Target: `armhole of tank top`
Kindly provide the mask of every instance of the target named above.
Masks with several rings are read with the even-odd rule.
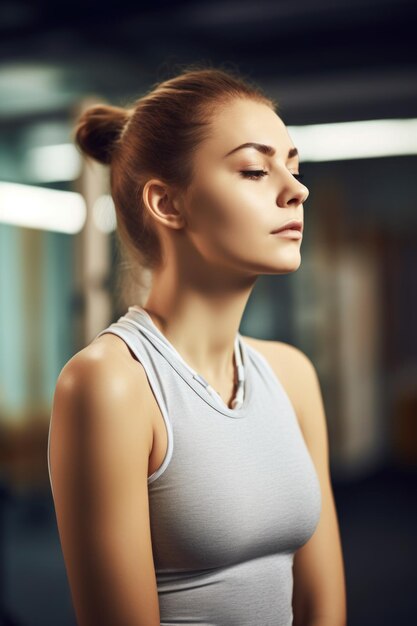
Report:
[[[162,475],[169,464],[172,458],[174,442],[173,441],[173,432],[167,409],[159,391],[157,383],[151,370],[148,366],[145,358],[143,358],[138,349],[120,329],[108,330],[107,329],[95,335],[97,337],[102,334],[111,333],[120,337],[129,347],[133,352],[143,367],[156,399],[164,421],[167,433],[167,438],[168,442],[166,454],[159,468],[149,476],[147,478],[148,485],[153,482]],[[52,479],[50,460],[50,442],[53,418],[51,413],[49,422],[47,446],[47,463],[49,480],[51,489],[52,497],[54,500],[54,493]]]
[[[116,328],[112,329],[107,329],[97,334],[97,337],[103,334],[108,333],[115,334],[125,342],[135,355],[140,363],[143,367],[165,423],[168,444],[165,456],[161,464],[147,479],[148,485],[152,483],[164,473],[170,462],[173,454],[174,443],[172,426],[168,415],[168,411],[159,389],[158,384],[151,368],[148,364],[147,359],[142,355],[137,342],[131,337],[129,331],[124,332],[124,328]]]

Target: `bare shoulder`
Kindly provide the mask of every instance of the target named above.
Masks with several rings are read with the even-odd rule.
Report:
[[[58,381],[64,379],[68,384],[77,375],[84,381],[90,381],[96,377],[101,378],[110,384],[106,389],[124,391],[133,390],[142,379],[144,383],[143,387],[146,391],[146,373],[141,363],[136,359],[128,346],[120,337],[110,333],[105,333],[94,340],[70,358],[61,371]]]
[[[123,422],[131,427],[135,425],[150,437],[152,432],[151,410],[153,398],[144,368],[137,360],[133,359],[130,350],[124,341],[113,334],[106,333],[93,341],[74,355],[62,368],[57,381],[54,398],[54,405],[79,402],[95,407],[94,414],[100,415],[100,408],[104,409],[112,405],[116,407],[125,407],[125,411],[117,411],[119,426]]]
[[[142,366],[133,354],[125,341],[113,333],[105,333],[97,337],[72,357],[68,362],[73,366],[84,363],[86,366],[100,363],[103,368],[107,366],[114,370],[120,371],[124,375],[140,370],[144,371]]]
[[[310,358],[301,350],[295,346],[284,342],[272,340],[265,340],[241,335],[243,340],[250,346],[261,353],[268,362],[284,387],[293,405],[300,423],[303,413],[303,404],[307,399],[304,392],[311,386],[308,383],[309,380],[316,378],[317,374],[314,366]],[[307,386],[303,390],[303,383]]]

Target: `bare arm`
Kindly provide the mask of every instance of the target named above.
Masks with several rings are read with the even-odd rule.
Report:
[[[160,618],[150,530],[147,482],[149,454],[151,450],[153,433],[145,396],[140,391],[141,374],[145,377],[144,371],[138,368],[135,384],[120,362],[80,353],[72,358],[62,370],[57,383],[53,402],[50,444],[50,459],[55,508],[61,544],[74,606],[79,626],[159,626]]]

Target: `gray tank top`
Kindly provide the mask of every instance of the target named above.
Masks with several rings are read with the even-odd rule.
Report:
[[[244,396],[234,409],[230,408],[199,374],[191,368],[157,327],[146,311],[138,306],[129,306],[127,313],[96,336],[110,332],[122,338],[143,366],[165,423],[168,440],[166,455],[160,467],[148,477],[148,488],[152,544],[162,626],[194,625],[217,626],[288,626],[292,625],[293,559],[295,551],[307,542],[317,527],[321,509],[321,495],[319,481],[290,399],[267,360],[237,333],[234,349],[240,349],[244,379]]]

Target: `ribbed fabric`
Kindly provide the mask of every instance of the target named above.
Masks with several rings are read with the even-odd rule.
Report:
[[[127,313],[96,336],[110,332],[122,338],[143,366],[167,428],[168,448],[163,464],[148,478],[148,487],[152,542],[162,626],[194,625],[217,626],[288,626],[292,625],[293,559],[295,551],[307,542],[317,527],[321,509],[321,495],[319,481],[290,399],[267,360],[237,333],[237,344],[240,348],[244,373],[244,396],[239,408],[230,409],[219,395],[211,393],[204,378],[190,368],[141,307],[130,306]]]

